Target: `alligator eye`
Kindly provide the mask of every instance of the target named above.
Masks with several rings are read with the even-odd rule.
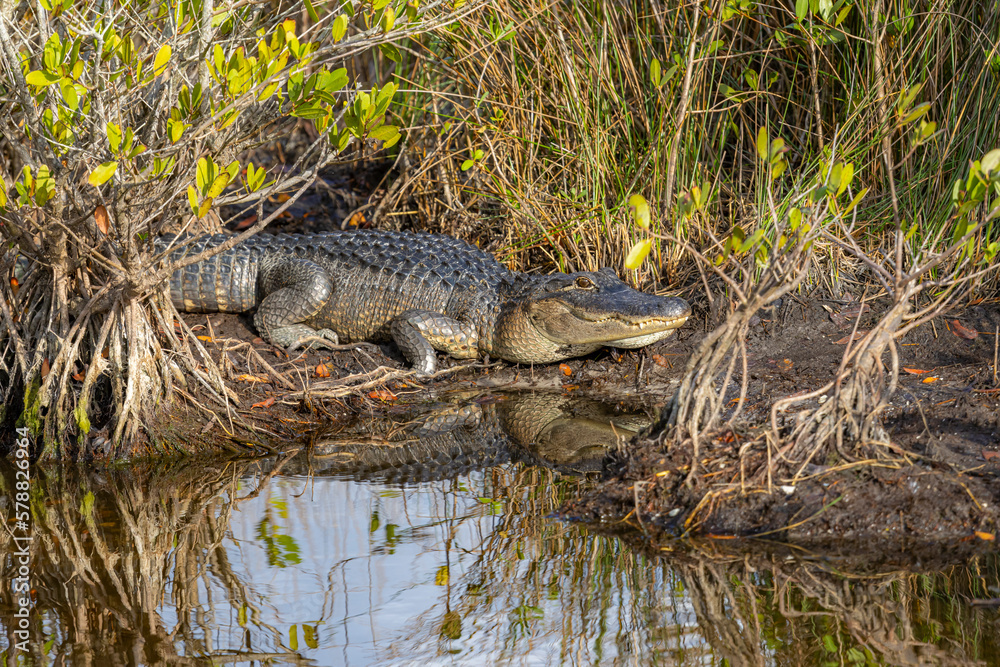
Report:
[[[578,276],[575,281],[577,287],[583,289],[592,289],[596,286],[590,278],[583,276]]]

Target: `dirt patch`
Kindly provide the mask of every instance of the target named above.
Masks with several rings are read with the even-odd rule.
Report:
[[[663,447],[661,423],[608,460],[603,484],[592,494],[567,506],[565,516],[612,525],[621,522],[656,535],[762,536],[821,546],[848,540],[887,540],[902,543],[948,540],[992,541],[1000,525],[1000,390],[994,376],[994,356],[1000,313],[995,304],[977,305],[914,330],[900,341],[901,383],[883,417],[891,442],[879,459],[854,460],[848,455],[800,463],[797,480],[768,478],[762,472],[768,457],[779,457],[781,443],[772,443],[770,452],[758,429],[769,420],[771,404],[780,397],[811,391],[829,381],[838,368],[846,343],[856,322],[860,331],[873,324],[881,309],[877,301],[865,312],[847,301],[789,299],[756,322],[748,338],[749,399],[737,427],[704,444],[698,454],[702,473],[688,481],[692,452]],[[738,396],[739,377],[735,377],[732,396]]]

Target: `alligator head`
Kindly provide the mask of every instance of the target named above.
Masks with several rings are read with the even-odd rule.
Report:
[[[493,351],[504,359],[524,363],[544,363],[586,354],[606,345],[624,348],[638,348],[655,342],[667,336],[687,320],[691,313],[690,305],[681,298],[658,296],[635,291],[619,279],[612,269],[605,268],[598,272],[583,272],[534,277],[503,307],[493,339]]]

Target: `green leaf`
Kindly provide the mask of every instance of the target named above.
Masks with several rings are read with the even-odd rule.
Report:
[[[117,170],[118,161],[110,161],[101,164],[91,172],[88,178],[88,182],[93,186],[97,187],[103,184],[111,178]]]
[[[868,187],[862,189],[845,209],[843,213],[845,215],[849,214],[860,202],[867,193],[868,191]]]
[[[157,52],[154,60],[153,71],[153,76],[159,76],[166,67],[169,62],[172,52],[171,46],[168,44],[164,44]]]
[[[650,210],[646,200],[641,194],[634,194],[629,198],[628,203],[635,224],[645,231],[650,227]]]
[[[460,168],[463,172],[467,171],[476,163],[471,159],[466,159],[462,164]]]
[[[901,120],[901,124],[904,125],[914,122],[927,113],[930,110],[931,102],[924,102],[917,105]]]
[[[1000,166],[1000,149],[994,149],[986,154],[981,161],[981,170],[987,174],[990,174]]]
[[[199,192],[204,193],[209,185],[214,179],[210,165],[208,161],[204,156],[198,160],[196,168],[196,185]]]
[[[401,63],[401,55],[398,49],[393,44],[384,43],[379,45],[379,48],[386,57],[390,60],[397,63]]]
[[[791,231],[795,231],[798,227],[801,222],[802,216],[802,211],[798,208],[792,208],[789,212],[789,227]]]
[[[638,268],[650,253],[653,243],[652,239],[646,239],[635,244],[628,254],[625,260],[625,268],[631,270]]]
[[[395,24],[395,18],[396,20],[395,12],[392,6],[388,5],[385,9],[380,22],[380,25],[383,31],[387,33],[391,31]]]
[[[654,58],[651,62],[649,71],[650,79],[654,86],[658,86],[661,79],[661,65],[658,59]]]
[[[60,86],[64,101],[69,108],[75,111],[79,108],[79,97],[72,81],[68,79],[63,79]]]
[[[795,14],[797,21],[801,22],[805,18],[809,8],[809,0],[796,0],[795,7]]]
[[[230,182],[230,178],[228,173],[223,173],[216,177],[206,193],[206,197],[209,199],[213,199],[219,196]]]
[[[845,192],[852,182],[854,175],[854,167],[853,163],[845,163],[842,168],[839,187],[838,185],[836,196],[839,196]]]
[[[320,19],[315,9],[311,0],[303,0],[308,14],[313,23],[318,23]]]
[[[54,83],[58,82],[61,78],[58,74],[54,74],[43,70],[36,70],[28,73],[25,79],[28,84],[44,88]]]
[[[667,71],[661,78],[659,82],[659,86],[662,87],[668,84],[675,76],[679,70],[679,65],[675,64],[667,70]]]
[[[187,194],[189,203],[192,213],[197,213],[198,209],[198,198],[196,190],[193,186],[188,186],[187,190]]]
[[[173,143],[177,143],[185,131],[185,123],[179,120],[171,118],[167,120],[169,140]]]
[[[769,150],[769,158],[772,162],[780,158],[785,147],[785,140],[779,136],[777,137],[771,142]]]
[[[348,23],[348,18],[346,14],[341,14],[334,19],[331,30],[334,42],[339,42],[346,34]]]
[[[383,148],[389,148],[397,143],[400,138],[400,133],[398,127],[391,125],[382,125],[372,130],[369,134],[369,138],[385,142]]]
[[[756,146],[759,157],[763,160],[769,160],[769,141],[766,127],[762,126],[758,132]]]
[[[106,131],[110,146],[113,153],[117,153],[120,147],[122,139],[122,133],[120,127],[114,123],[108,122],[106,127]]]

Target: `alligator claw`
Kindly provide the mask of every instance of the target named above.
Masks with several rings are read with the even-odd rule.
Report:
[[[321,348],[333,349],[340,344],[338,334],[334,331],[330,329],[320,329],[310,334],[300,337],[287,347],[287,351],[290,353],[300,348],[314,349]]]

